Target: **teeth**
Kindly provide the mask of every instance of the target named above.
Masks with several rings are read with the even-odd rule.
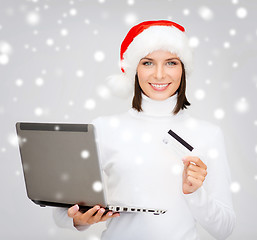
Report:
[[[159,85],[155,84],[150,84],[153,86],[159,88],[163,88],[167,86],[168,84]]]

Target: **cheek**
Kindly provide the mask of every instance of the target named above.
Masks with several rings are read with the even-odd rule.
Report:
[[[182,76],[182,70],[176,70],[178,71],[174,71],[169,75],[172,76],[173,80],[177,83],[180,84],[180,83]]]
[[[143,87],[148,85],[149,75],[147,72],[138,72],[137,76],[138,75],[139,86],[140,85],[142,89]]]

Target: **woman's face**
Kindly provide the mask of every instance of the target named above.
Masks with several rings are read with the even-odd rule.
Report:
[[[180,85],[182,73],[182,66],[180,60],[176,55],[171,53],[168,51],[159,50],[151,53],[141,59],[138,65],[137,70],[139,84],[145,95],[152,99],[157,100],[164,100],[175,94]]]

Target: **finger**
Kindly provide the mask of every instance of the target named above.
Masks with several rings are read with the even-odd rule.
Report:
[[[68,213],[67,211],[69,217],[73,218],[79,211],[79,207],[77,204],[73,206],[68,209]]]
[[[118,213],[114,213],[111,217],[112,218],[119,217],[120,215],[120,213],[116,212]]]
[[[193,164],[190,164],[187,169],[188,170],[190,170],[194,172],[199,172],[202,176],[206,177],[207,175],[207,171],[206,170],[199,167]]]
[[[206,178],[197,172],[195,172],[188,170],[188,174],[187,172],[188,176],[190,176],[199,180],[203,182],[205,179]]]
[[[191,176],[188,176],[188,182],[189,180],[192,184],[192,187],[196,189],[200,187],[201,187],[203,182]]]
[[[86,222],[100,209],[100,206],[97,205],[95,206],[84,213],[83,213],[81,217],[81,221]]]
[[[92,221],[92,223],[96,223],[100,221],[103,216],[103,215],[105,211],[105,210],[106,209],[103,208],[99,209],[95,216],[92,216],[91,219],[89,219],[90,224]]]
[[[102,217],[100,221],[105,221],[112,216],[113,216],[113,212],[111,211],[109,211],[109,212],[102,216]]]
[[[184,161],[184,159],[182,160],[184,165],[184,169],[185,171],[188,167],[190,163],[189,161]]]
[[[104,215],[103,216],[100,221],[105,221],[109,219],[109,218],[113,218],[121,216],[119,215],[121,214],[117,212],[115,213],[114,213],[110,211],[106,214]]]
[[[188,161],[193,163],[202,168],[206,170],[207,168],[207,166],[203,163],[199,157],[193,156],[188,156],[182,159],[186,162],[188,162]]]

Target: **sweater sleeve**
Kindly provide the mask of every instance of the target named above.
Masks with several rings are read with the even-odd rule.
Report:
[[[196,221],[200,223],[201,226],[217,239],[222,240],[226,239],[232,232],[234,228],[236,219],[235,213],[233,209],[232,198],[230,189],[231,177],[226,155],[223,136],[221,130],[218,128],[213,136],[206,153],[206,159],[201,159],[207,166],[207,175],[205,180],[200,188],[191,194],[183,194]]]
[[[67,228],[73,230],[83,231],[88,229],[91,226],[79,226],[75,227],[73,223],[73,219],[69,217],[67,212],[68,210],[67,208],[55,207],[57,208],[53,208],[53,217],[55,222],[57,226],[63,228]]]

